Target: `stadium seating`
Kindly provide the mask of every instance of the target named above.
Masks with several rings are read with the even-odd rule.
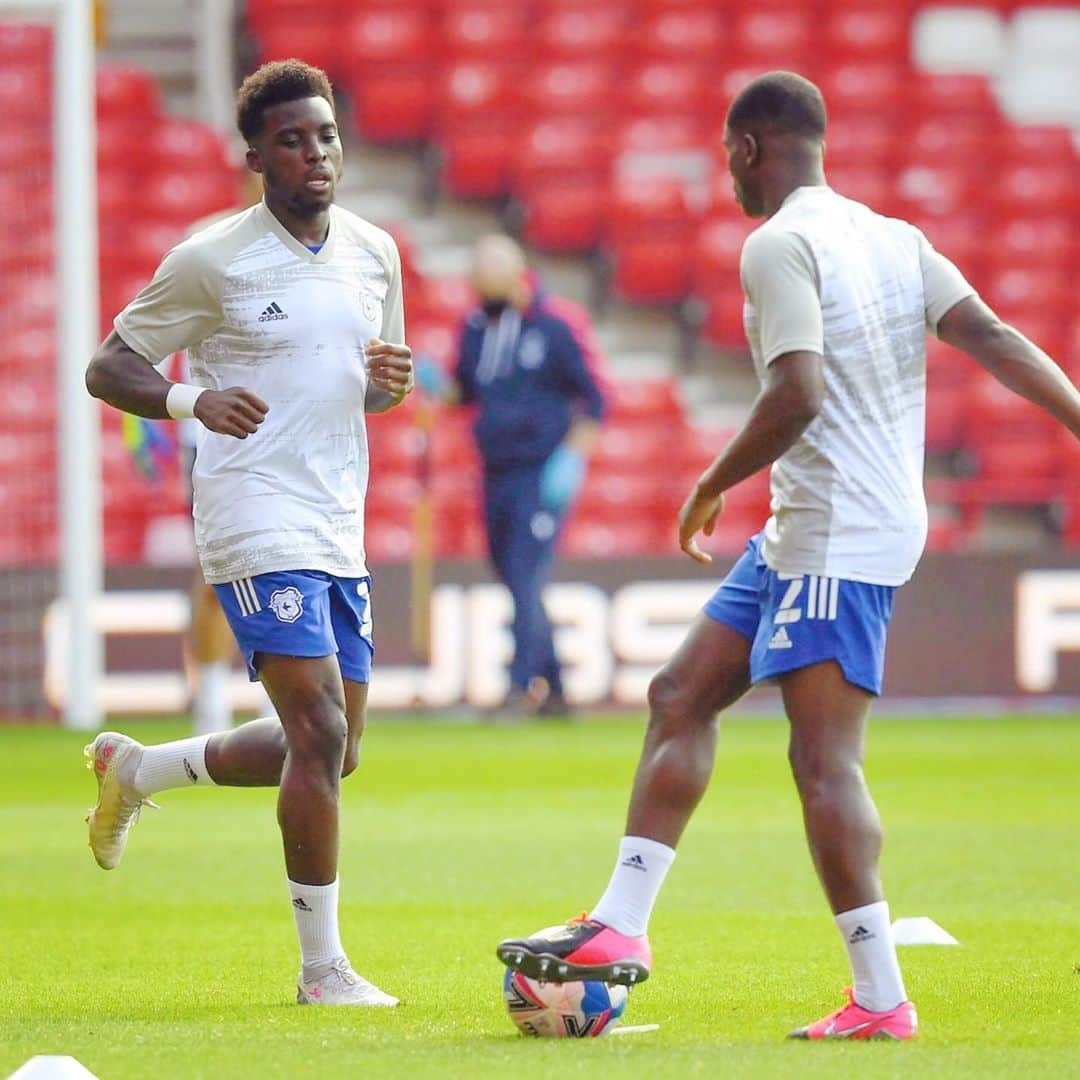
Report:
[[[48,563],[55,560],[57,541],[56,380],[56,294],[52,221],[51,143],[47,135],[51,96],[51,33],[46,26],[7,21],[0,23],[0,100],[24,122],[28,111],[42,110],[41,134],[23,122],[10,142],[18,150],[0,170],[0,194],[5,234],[18,228],[19,244],[7,244],[0,258],[0,322],[7,342],[0,363],[9,402],[0,457],[12,467],[3,471],[17,479],[0,490],[0,505],[25,501],[0,518],[0,565]],[[166,116],[155,75],[131,65],[99,65],[96,77],[101,323],[103,335],[117,312],[150,277],[163,254],[198,217],[237,204],[237,174],[228,161],[225,141],[205,125]],[[102,435],[106,556],[110,563],[142,560],[147,525],[155,513],[187,513],[175,466],[153,484],[138,474],[122,441],[119,413],[102,409]]]
[[[687,306],[706,341],[722,349],[744,349],[737,251],[752,226],[734,206],[720,136],[726,104],[749,77],[782,65],[817,79],[831,108],[826,162],[834,188],[918,223],[997,308],[1080,375],[1073,283],[1080,274],[1080,170],[1068,123],[1077,124],[1076,12],[1019,3],[889,4],[881,0],[736,4],[728,0],[532,0],[527,4],[464,0],[249,0],[242,7],[253,59],[301,55],[330,71],[361,136],[374,142],[424,144],[437,151],[439,184],[452,196],[510,202],[526,242],[543,251],[604,254],[613,294],[623,303]],[[203,126],[164,116],[156,78],[133,66],[103,66],[97,80],[102,329],[194,219],[234,203],[237,185],[222,140]],[[5,228],[23,226],[19,245],[0,252],[0,318],[8,344],[2,364],[15,398],[10,425],[32,459],[52,470],[55,454],[42,457],[41,426],[54,421],[51,189],[22,181],[22,160],[48,164],[51,34],[39,26],[4,21],[0,33],[0,115],[37,110],[40,130],[0,119],[0,133],[16,151],[0,169],[0,220]],[[927,448],[958,473],[938,489],[931,542],[947,548],[966,541],[988,504],[1061,505],[1066,541],[1080,543],[1080,467],[1048,427],[995,395],[976,367],[930,345]],[[701,449],[670,383],[639,394],[615,382],[616,408],[577,516],[565,533],[567,551],[595,553],[670,550],[674,507],[655,479],[670,478],[671,430],[687,454],[683,480],[702,465]],[[443,554],[482,551],[475,523],[477,468],[466,425],[440,422],[430,454]],[[426,279],[415,270],[402,234],[411,339],[420,350],[450,364],[460,320],[472,301],[459,278]],[[150,504],[180,498],[174,475],[153,489],[135,473],[111,432],[106,464],[109,557],[136,557]],[[372,453],[408,493],[425,465],[412,449],[411,414],[371,424]],[[409,557],[409,506],[373,485],[369,543],[374,557]],[[0,558],[32,557],[56,540],[0,526]],[[729,499],[730,540],[764,512],[758,491],[751,506]],[[454,470],[471,479],[471,495],[444,480]],[[620,514],[603,492],[619,492],[629,512]],[[132,131],[140,131],[138,162],[130,154]],[[653,431],[669,435],[664,459]]]

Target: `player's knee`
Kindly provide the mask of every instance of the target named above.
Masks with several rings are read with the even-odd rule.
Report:
[[[665,668],[656,674],[649,683],[647,698],[650,711],[650,723],[666,726],[688,718],[688,704],[684,689],[677,678]]]
[[[787,754],[795,782],[804,803],[817,802],[830,799],[854,783],[861,783],[861,762],[833,752],[816,741],[792,740]]]
[[[298,763],[308,763],[313,769],[322,769],[337,776],[340,772],[346,751],[348,731],[344,715],[337,703],[322,695],[317,695],[296,707],[288,718],[283,717],[287,732],[290,756]]]

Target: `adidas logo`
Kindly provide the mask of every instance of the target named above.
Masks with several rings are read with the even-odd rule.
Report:
[[[643,872],[648,872],[643,857],[639,854],[635,854],[623,860],[620,865],[639,870]]]
[[[788,634],[786,627],[782,625],[777,628],[769,642],[768,649],[785,649],[793,647],[793,643]]]
[[[288,319],[288,315],[282,310],[275,301],[266,308],[258,318],[259,322],[275,321]]]
[[[184,770],[190,781],[194,784],[198,782],[198,774],[197,774],[187,758],[184,758],[182,762]]]
[[[857,944],[874,938],[877,936],[861,925],[858,925],[848,939],[848,944]]]
[[[296,909],[307,912],[313,911],[302,897],[294,897],[292,900],[292,904]]]

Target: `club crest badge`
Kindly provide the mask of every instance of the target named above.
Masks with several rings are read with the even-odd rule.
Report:
[[[291,586],[273,592],[269,599],[269,606],[279,621],[290,623],[294,622],[303,614],[303,598],[301,593],[296,587]]]

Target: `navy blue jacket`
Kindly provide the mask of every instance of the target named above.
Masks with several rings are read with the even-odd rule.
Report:
[[[456,375],[464,403],[475,403],[479,409],[473,431],[486,468],[493,471],[542,464],[565,437],[576,413],[581,412],[599,421],[606,407],[600,391],[583,358],[582,351],[569,324],[546,307],[541,294],[523,314],[512,307],[491,320],[480,307],[467,317],[462,330]]]

